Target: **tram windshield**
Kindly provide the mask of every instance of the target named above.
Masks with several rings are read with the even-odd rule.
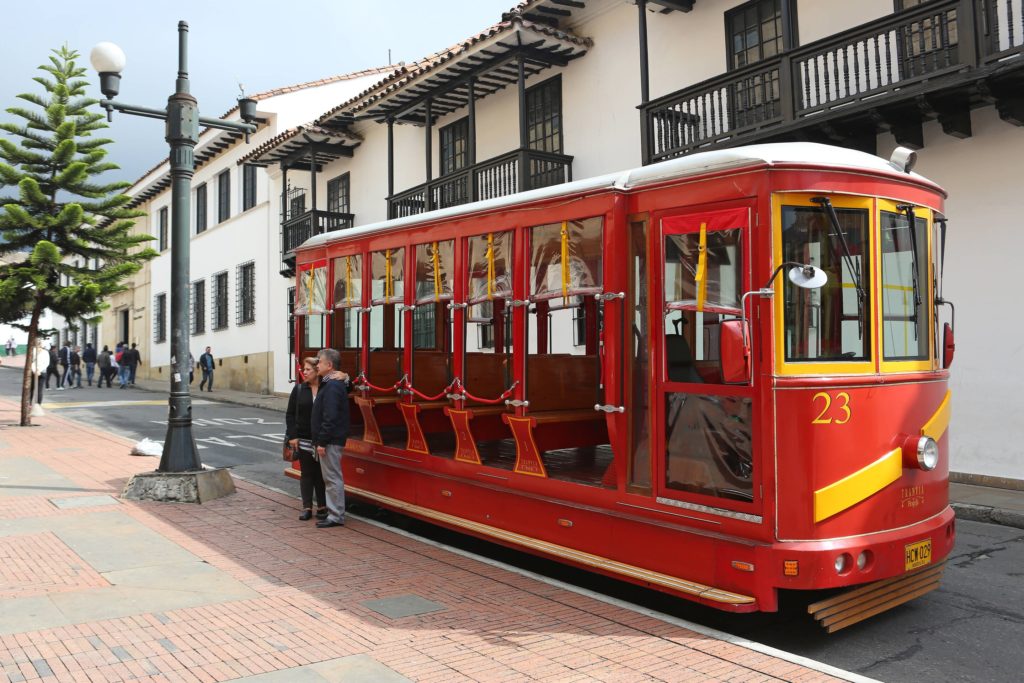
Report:
[[[782,211],[782,261],[813,264],[828,274],[828,282],[821,289],[803,289],[784,279],[785,358],[787,362],[868,360],[870,351],[870,285],[869,214],[867,209],[834,208],[838,231],[834,226],[825,206],[783,206]]]
[[[915,230],[911,233],[908,215],[882,210],[880,227],[881,239],[881,293],[883,320],[882,341],[885,360],[926,360],[929,354],[928,329],[929,307],[927,303],[928,290],[927,220],[915,216]]]

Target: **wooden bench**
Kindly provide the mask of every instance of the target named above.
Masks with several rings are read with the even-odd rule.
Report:
[[[471,421],[476,417],[505,414],[507,410],[503,405],[478,405],[480,406],[452,407],[445,407],[444,412],[451,421],[456,437],[455,460],[480,465],[482,462],[476,445],[477,441],[472,432]]]
[[[421,425],[419,421],[419,412],[426,410],[437,410],[445,408],[449,405],[448,401],[423,401],[410,403],[404,402],[397,402],[398,407],[401,412],[407,428],[407,438],[406,449],[412,452],[430,455],[429,447]]]
[[[390,396],[372,397],[353,394],[352,398],[359,409],[364,425],[363,441],[378,445],[383,445],[383,440],[380,429],[374,410],[375,406],[397,404],[401,398],[397,396]]]
[[[578,432],[571,432],[567,438],[545,433],[541,439],[537,427],[548,426],[555,426],[569,423],[605,421],[605,414],[591,409],[573,409],[557,411],[543,411],[520,416],[503,414],[502,419],[511,429],[516,445],[516,461],[513,472],[535,476],[548,477],[541,456],[542,451],[571,446],[594,445],[607,439],[594,437],[581,439]],[[542,447],[538,447],[539,441]]]

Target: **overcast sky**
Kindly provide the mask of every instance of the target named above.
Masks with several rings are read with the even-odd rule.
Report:
[[[89,52],[98,41],[114,41],[128,55],[118,100],[134,104],[162,109],[173,90],[177,66],[177,21],[189,22],[189,68],[192,94],[198,99],[201,116],[219,117],[233,106],[241,82],[249,94],[387,64],[389,47],[392,63],[409,62],[454,44],[500,20],[501,13],[511,8],[517,0],[260,0],[108,1],[92,3],[68,0],[32,2],[0,1],[4,27],[0,84],[0,120],[11,120],[5,109],[21,102],[14,97],[23,92],[43,92],[32,78],[53,49],[65,43],[79,52],[92,84],[91,93],[99,100],[97,78],[88,61]],[[117,114],[106,134],[116,142],[109,147],[110,159],[122,167],[105,177],[133,181],[168,154],[161,121]]]

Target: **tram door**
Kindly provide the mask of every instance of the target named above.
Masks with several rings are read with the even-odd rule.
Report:
[[[724,385],[720,371],[719,346],[721,323],[740,317],[741,295],[750,288],[750,207],[744,206],[696,213],[668,214],[660,218],[657,249],[660,262],[660,284],[652,277],[652,298],[661,304],[661,314],[652,327],[661,336],[655,367],[655,425],[659,443],[654,461],[657,496],[661,502],[672,504],[689,503],[744,510],[754,501],[753,392],[751,386]]]

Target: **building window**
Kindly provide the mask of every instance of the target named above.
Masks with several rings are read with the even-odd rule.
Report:
[[[413,349],[433,349],[437,348],[436,337],[436,329],[435,306],[431,304],[415,308],[413,314]]]
[[[207,221],[208,212],[207,205],[207,185],[204,183],[197,186],[195,193],[196,217],[196,233],[202,233],[208,228]]]
[[[197,335],[205,333],[205,280],[200,280],[192,283],[191,302],[191,335]]]
[[[327,185],[327,208],[328,212],[339,213],[350,213],[350,187],[349,174],[345,173],[329,181]]]
[[[237,267],[236,274],[236,325],[243,325],[255,322],[255,267],[254,262],[248,262]]]
[[[154,308],[154,343],[161,343],[166,342],[167,328],[167,322],[166,318],[167,308],[167,298],[165,293],[161,293],[155,297]]]
[[[169,245],[168,240],[168,208],[164,207],[159,210],[158,217],[158,233],[159,251],[162,252],[167,250]]]
[[[226,220],[230,217],[230,170],[224,170],[218,177],[218,222],[222,222]]]
[[[726,32],[728,43],[729,69],[736,69],[779,55],[787,46],[795,44],[795,4],[788,0],[753,0],[725,13]],[[784,12],[783,3],[788,3]]]
[[[257,193],[256,189],[257,167],[253,165],[245,164],[242,170],[243,174],[242,205],[242,210],[245,211],[255,206]]]
[[[895,8],[896,11],[900,11],[912,8],[917,6],[929,0],[894,0]]]
[[[439,132],[439,142],[440,150],[439,171],[442,176],[458,171],[468,166],[469,160],[468,152],[469,124],[468,116],[441,128]]]
[[[296,363],[294,362],[295,344],[296,339],[295,336],[296,329],[295,328],[296,319],[294,315],[295,299],[295,286],[287,289],[287,314],[286,318],[288,330],[288,351],[291,361],[288,363],[289,367],[289,379],[294,379],[294,371]]]
[[[529,149],[561,154],[563,147],[561,122],[562,121],[561,81],[560,76],[556,76],[526,90],[526,96],[528,145]]]
[[[211,319],[212,329],[216,331],[228,328],[228,308],[229,304],[228,295],[228,274],[226,271],[213,275],[212,302]]]

